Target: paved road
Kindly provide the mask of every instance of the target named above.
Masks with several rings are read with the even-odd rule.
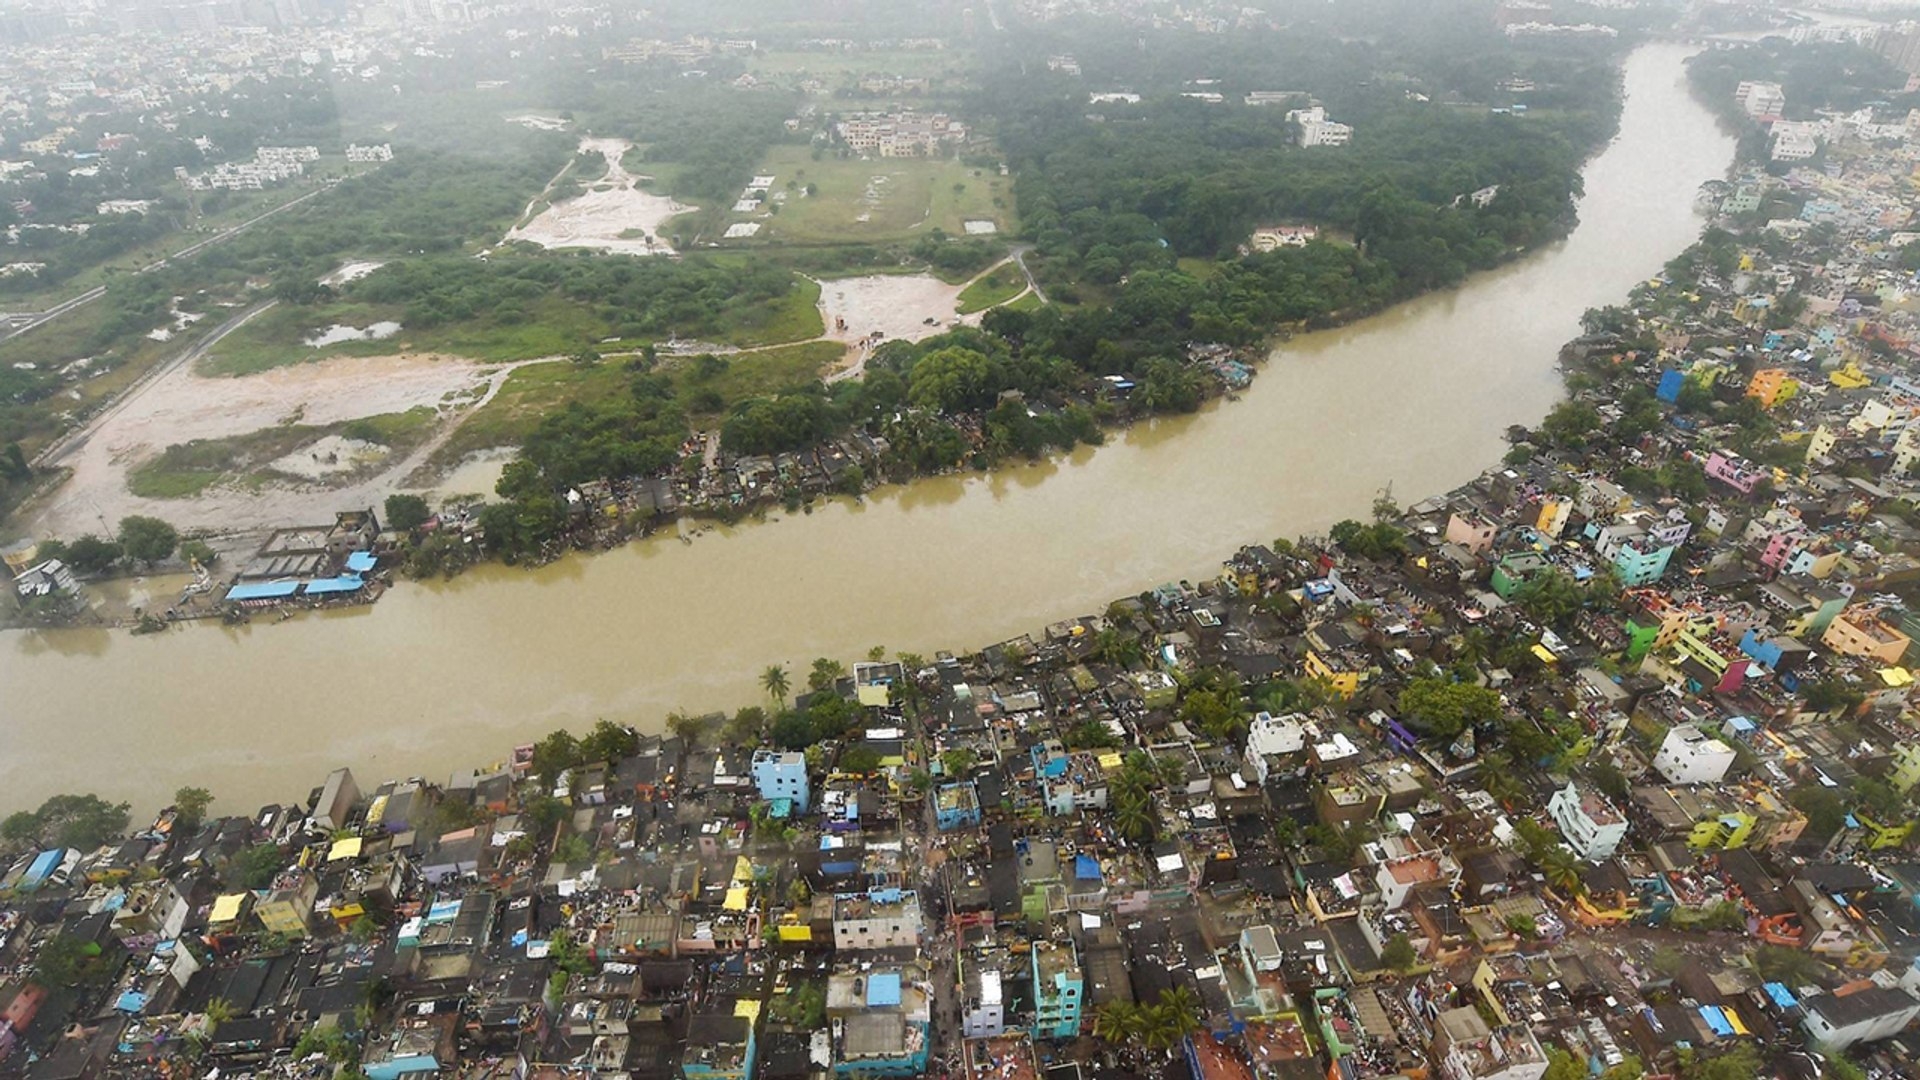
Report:
[[[220,231],[181,250],[135,270],[134,274],[146,274],[166,267],[176,260],[188,258],[209,247],[228,240],[260,222],[312,199],[329,189],[322,187]],[[106,294],[107,286],[94,287],[49,309],[32,315],[29,319],[9,329],[0,329],[0,340],[26,333],[55,320],[70,312],[95,301]]]

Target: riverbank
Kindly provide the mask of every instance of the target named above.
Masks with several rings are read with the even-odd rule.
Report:
[[[117,774],[115,790],[155,806],[188,777],[215,777],[224,800],[278,799],[344,761],[376,774],[428,774],[470,763],[477,747],[505,746],[554,727],[738,706],[759,696],[753,677],[770,663],[863,655],[875,645],[930,655],[955,642],[1001,641],[1163,581],[1212,576],[1220,558],[1248,541],[1320,531],[1357,515],[1390,483],[1401,499],[1455,488],[1504,453],[1507,427],[1536,425],[1563,393],[1554,360],[1588,308],[1616,302],[1699,234],[1692,196],[1703,181],[1723,177],[1734,147],[1682,84],[1683,46],[1639,49],[1626,64],[1627,103],[1618,139],[1587,167],[1580,224],[1568,239],[1448,293],[1431,295],[1343,328],[1297,336],[1237,404],[1144,423],[1053,461],[874,490],[865,501],[827,500],[810,515],[782,516],[778,528],[715,528],[708,543],[657,535],[593,559],[566,559],[530,572],[488,565],[453,581],[396,587],[375,608],[327,613],[272,627],[204,628],[159,640],[93,631],[0,634],[0,676],[12,738],[0,775],[23,804],[60,791],[96,789],[105,763],[148,763]]]

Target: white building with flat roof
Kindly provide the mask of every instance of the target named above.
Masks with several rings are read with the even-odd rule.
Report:
[[[1668,732],[1652,762],[1654,768],[1670,783],[1679,784],[1719,783],[1724,778],[1736,759],[1735,751],[1725,743],[1690,724],[1678,724]]]

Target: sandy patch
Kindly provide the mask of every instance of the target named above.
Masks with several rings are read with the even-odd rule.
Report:
[[[979,325],[980,315],[955,316],[955,307],[965,285],[950,285],[928,274],[908,275],[877,275],[822,281],[819,308],[827,331],[824,338],[849,344],[848,366],[828,376],[831,382],[860,376],[869,353],[887,340],[917,341],[943,333],[959,325]]]
[[[242,532],[292,523],[329,520],[336,509],[377,505],[442,443],[456,425],[447,422],[421,447],[367,479],[341,487],[270,485],[256,489],[218,488],[191,499],[153,500],[136,497],[126,487],[126,472],[171,445],[197,439],[237,436],[288,422],[323,425],[429,406],[450,419],[492,396],[518,364],[484,366],[451,357],[409,354],[368,357],[338,357],[237,378],[207,378],[196,375],[191,364],[183,364],[138,390],[65,451],[55,463],[72,470],[68,481],[30,513],[29,525],[36,535],[70,537],[111,527],[127,514],[150,514],[182,527]],[[365,445],[348,440],[323,440],[273,465],[288,474],[320,476],[362,466],[345,460]],[[310,454],[336,458],[322,473]]]
[[[363,278],[385,265],[384,261],[365,260],[347,262],[333,272],[320,279],[319,284],[327,286],[340,286]]]
[[[633,255],[671,255],[675,252],[657,232],[661,223],[694,208],[638,188],[638,178],[624,170],[621,158],[633,145],[625,139],[582,139],[580,153],[600,153],[607,161],[607,175],[582,195],[547,208],[529,223],[508,232],[506,240],[528,241],[547,248],[586,248]]]
[[[316,481],[361,470],[385,459],[390,453],[389,449],[379,444],[330,434],[269,463],[268,469],[280,474]]]

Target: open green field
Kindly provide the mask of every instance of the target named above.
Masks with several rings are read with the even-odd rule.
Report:
[[[1003,236],[1015,231],[1011,180],[990,169],[975,169],[951,160],[814,158],[807,147],[784,145],[775,147],[758,167],[759,174],[776,176],[774,192],[787,195],[776,213],[730,214],[728,221],[757,221],[763,226],[757,237],[739,243],[756,245],[878,243],[912,241],[939,229],[952,236],[963,235],[966,220],[993,220]]]
[[[429,436],[438,421],[434,410],[422,407],[403,413],[388,414],[324,426],[288,424],[227,438],[197,440],[167,447],[161,454],[129,471],[128,488],[137,496],[159,499],[189,498],[221,483],[264,483],[278,476],[266,466],[278,459],[331,434],[386,446],[389,460],[415,448]],[[343,471],[335,478],[344,482],[357,474]]]
[[[620,361],[611,360],[589,367],[559,362],[516,369],[492,401],[469,416],[434,456],[434,464],[449,465],[480,449],[520,445],[546,415],[569,404],[622,393],[632,374]],[[674,381],[677,400],[690,420],[698,422],[719,417],[741,401],[807,384],[844,355],[845,346],[832,342],[808,342],[719,357],[705,363],[694,357],[663,361],[660,370]]]
[[[959,314],[971,314],[1009,302],[1027,289],[1026,280],[1018,265],[1009,262],[981,276],[959,295],[956,309]]]
[[[551,295],[529,303],[526,319],[500,323],[485,315],[415,331],[404,326],[404,311],[390,307],[346,301],[308,307],[278,306],[231,334],[199,361],[199,372],[211,376],[240,376],[329,357],[423,352],[450,355],[483,362],[499,362],[568,355],[588,347],[604,352],[639,348],[640,341],[605,344],[614,329],[589,306]],[[737,305],[727,310],[727,327],[715,343],[746,348],[808,340],[825,332],[818,308],[819,285],[797,277],[793,289],[776,304]],[[347,341],[314,348],[303,340],[333,324],[364,328],[383,319],[403,323],[400,332],[386,339]]]

